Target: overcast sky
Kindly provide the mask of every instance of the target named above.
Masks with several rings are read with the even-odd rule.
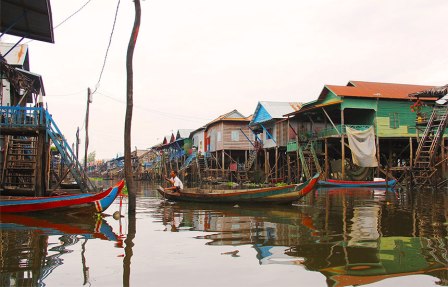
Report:
[[[288,0],[267,1],[259,0],[196,1],[192,0],[150,1],[142,1],[142,17],[140,31],[134,56],[134,107],[132,135],[132,146],[145,149],[161,141],[164,136],[179,129],[196,129],[220,115],[236,109],[246,116],[253,113],[259,101],[307,102],[316,99],[325,84],[345,85],[351,80],[430,85],[445,85],[448,81],[448,27],[447,22],[448,0],[337,0],[314,0],[310,1]],[[31,71],[43,75],[49,110],[70,144],[74,142],[77,126],[81,128],[81,155],[83,151],[87,87],[94,89],[99,77],[113,23],[117,1],[107,0],[92,0],[85,8],[55,30],[55,45],[35,41],[29,42]],[[90,141],[89,152],[95,151],[98,159],[109,159],[123,153],[123,142],[126,93],[126,52],[134,17],[134,3],[129,0],[122,0],[109,54],[100,85],[90,107],[89,134]],[[54,26],[58,24],[83,5],[87,0],[60,1],[51,1]]]

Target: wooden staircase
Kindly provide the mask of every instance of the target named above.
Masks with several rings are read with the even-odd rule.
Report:
[[[300,160],[302,167],[303,172],[306,178],[306,179],[310,179],[316,172],[322,173],[322,169],[318,160],[317,154],[314,147],[314,141],[310,140],[303,145],[299,145],[298,149],[299,153]]]
[[[3,165],[2,184],[4,189],[15,189],[26,190],[34,193],[36,181],[35,179],[36,175],[37,153],[37,137],[14,136],[10,136],[6,138],[6,144],[4,166]]]
[[[443,135],[447,125],[448,105],[443,106],[435,106],[429,119],[427,125],[419,142],[419,145],[416,154],[413,166],[413,173],[414,183],[418,185],[424,184],[430,181],[436,170],[434,166],[434,161],[439,149]]]
[[[204,176],[205,176],[208,169],[208,161],[206,156],[202,154],[196,156],[196,163],[198,171],[198,175],[201,180]]]
[[[257,158],[258,149],[254,149],[249,151],[249,156],[246,162],[244,167],[246,172],[248,172],[250,170],[254,163],[256,158]]]

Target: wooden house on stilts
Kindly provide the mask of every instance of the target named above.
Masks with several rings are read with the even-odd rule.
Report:
[[[359,180],[370,179],[375,176],[390,177],[401,177],[405,171],[405,166],[412,162],[414,150],[417,144],[416,113],[411,110],[413,103],[407,95],[431,88],[430,86],[383,83],[355,81],[351,81],[345,86],[326,85],[316,101],[305,104],[299,111],[289,114],[291,121],[298,121],[298,140],[290,142],[288,146],[288,152],[304,150],[311,142],[315,143],[315,152],[318,162],[322,165],[325,178],[333,178]],[[350,141],[357,136],[363,136],[364,148],[357,140]],[[354,164],[362,161],[361,165]]]
[[[57,188],[69,172],[78,184],[82,191],[92,191],[96,188],[90,181],[48,110],[44,109],[43,97],[45,94],[42,77],[29,71],[27,46],[14,44],[6,52],[2,47],[0,61],[0,101],[0,148],[2,152],[0,159],[0,190],[2,194],[7,193],[43,196],[48,194],[51,189]],[[2,32],[21,37],[52,43],[54,42],[50,4],[46,1],[33,1],[25,5],[14,2],[2,3]],[[54,145],[66,167],[66,172],[58,174],[56,169],[51,165],[50,145]],[[55,182],[50,181],[51,177],[55,177]]]
[[[296,127],[292,126],[285,115],[298,111],[302,107],[302,103],[294,102],[282,102],[260,101],[257,106],[251,121],[248,126],[255,137],[253,144],[256,151],[259,151],[258,162],[254,168],[263,170],[265,182],[297,182],[298,178],[295,173],[290,171],[297,169],[290,167],[297,166],[297,157],[295,161],[286,152],[288,141],[296,138]]]
[[[220,116],[206,125],[204,130],[205,150],[208,168],[208,176],[218,179],[225,180],[236,180],[241,182],[247,180],[247,173],[245,168],[245,164],[248,160],[249,152],[255,148],[250,143],[246,138],[247,135],[251,135],[248,125],[252,117],[246,117],[236,110],[232,111]]]

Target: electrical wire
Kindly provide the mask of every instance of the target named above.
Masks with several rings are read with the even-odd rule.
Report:
[[[109,50],[111,45],[112,39],[114,32],[115,27],[120,3],[121,0],[118,0],[117,6],[116,8],[114,20],[111,33],[109,38],[109,42],[107,47],[104,59],[102,68],[100,73],[99,78],[96,85],[94,90],[92,93],[92,95],[98,90],[101,80],[105,67],[107,60]]]

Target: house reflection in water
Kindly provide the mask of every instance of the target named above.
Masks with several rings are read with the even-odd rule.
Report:
[[[335,287],[367,284],[393,277],[421,274],[426,274],[439,278],[439,285],[448,285],[448,263],[446,219],[447,202],[446,198],[433,200],[422,195],[417,197],[411,202],[405,202],[406,198],[398,198],[395,193],[377,195],[371,191],[360,190],[358,191],[335,191],[321,192],[313,199],[313,206],[295,208],[291,207],[260,207],[248,206],[237,208],[223,206],[206,208],[195,205],[179,204],[167,207],[184,215],[182,224],[189,230],[207,231],[214,233],[197,238],[208,239],[207,245],[252,245],[257,252],[256,256],[260,264],[284,264],[299,265],[311,271],[317,271],[326,276],[328,286]]]

